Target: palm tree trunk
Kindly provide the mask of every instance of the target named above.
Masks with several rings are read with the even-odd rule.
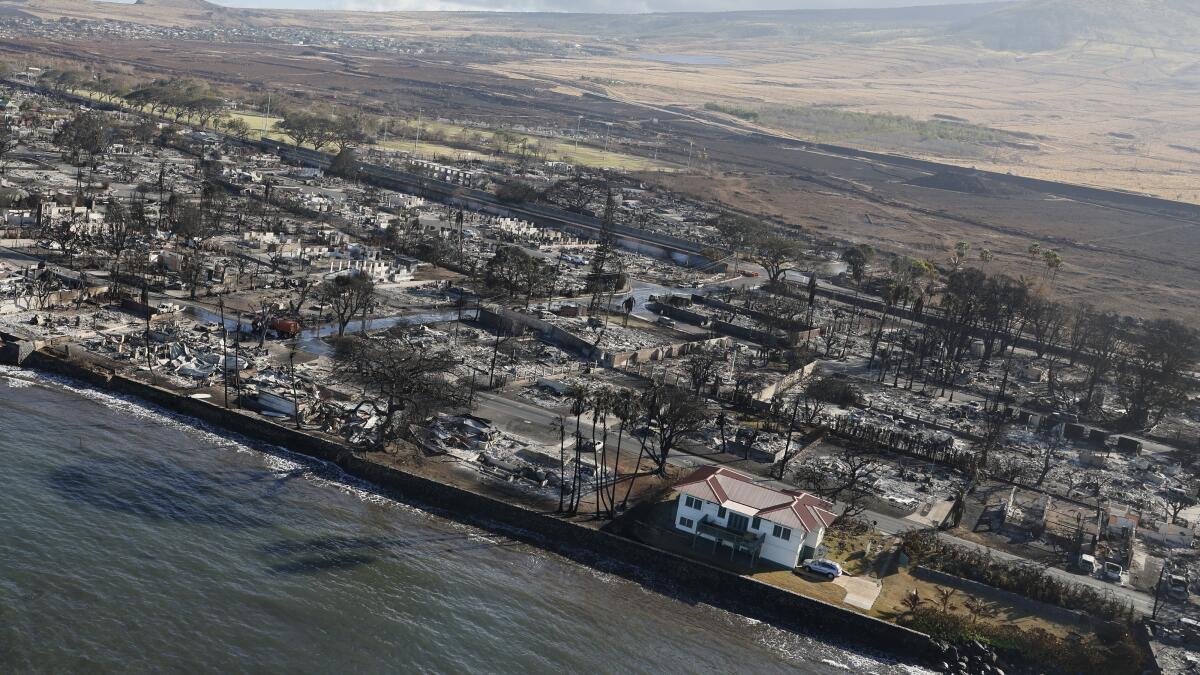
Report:
[[[609,503],[609,519],[615,518],[616,504],[616,492],[619,476],[619,464],[622,446],[623,435],[626,422],[623,418],[619,427],[617,445],[613,465],[613,479],[610,484],[608,501]]]

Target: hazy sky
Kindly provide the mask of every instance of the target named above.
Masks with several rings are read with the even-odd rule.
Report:
[[[737,10],[884,7],[983,2],[989,0],[210,0],[227,6],[286,8],[376,10],[479,10],[591,12],[609,13],[691,11],[730,11]]]

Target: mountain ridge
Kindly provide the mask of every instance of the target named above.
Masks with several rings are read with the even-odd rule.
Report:
[[[1188,51],[1198,51],[1196,35],[1200,34],[1200,3],[1195,0],[1027,0],[963,22],[951,30],[953,34],[973,40],[990,49],[1005,51],[1028,52],[1055,51],[1083,41],[1095,41],[1153,48],[1173,48]]]

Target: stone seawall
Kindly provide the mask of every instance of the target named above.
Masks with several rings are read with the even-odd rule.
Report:
[[[926,635],[664,551],[603,531],[594,529],[462,488],[440,483],[394,467],[383,465],[339,442],[303,432],[102,370],[92,369],[44,352],[34,352],[25,361],[24,366],[68,376],[99,388],[135,397],[259,441],[335,464],[352,477],[371,482],[395,498],[432,509],[436,513],[540,547],[584,565],[618,575],[686,602],[701,602],[789,630],[832,638],[911,662],[923,661],[931,643]]]

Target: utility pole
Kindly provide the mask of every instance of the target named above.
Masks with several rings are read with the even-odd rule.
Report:
[[[220,315],[222,342],[222,374],[224,389],[224,404],[227,410],[229,406],[228,399],[228,386],[229,376],[228,369],[227,334],[228,330],[225,321],[224,304],[223,297],[219,297],[218,303]]]
[[[161,231],[162,227],[163,212],[164,204],[163,202],[165,183],[165,161],[160,164],[158,178],[158,193],[159,197],[157,207],[157,229]]]
[[[1160,600],[1163,578],[1170,563],[1170,558],[1164,561],[1160,569],[1160,573],[1157,581],[1155,585],[1154,596],[1154,603],[1151,620],[1156,620],[1160,605]]]
[[[235,370],[236,404],[239,410],[241,407],[240,355],[241,329],[241,312],[239,311],[237,315],[237,332],[235,336],[235,359],[234,366]]]
[[[260,141],[265,137],[265,123],[267,118],[270,114],[271,98],[271,94],[269,91],[265,114],[260,113]]]
[[[577,153],[579,148],[580,130],[580,126],[583,118],[582,114],[577,117],[577,126],[575,132],[575,150]]]
[[[463,232],[464,214],[461,205],[455,217],[458,228],[459,262],[460,269],[464,264],[464,247]]]
[[[414,159],[417,157],[418,148],[419,144],[423,111],[419,111],[414,140],[412,155]]]
[[[145,315],[145,332],[146,354],[147,366],[151,375],[151,380],[153,383],[154,377],[153,364],[150,351],[151,347],[150,324],[151,326],[151,310],[149,304],[148,285],[148,281],[143,277],[142,302]]]
[[[297,430],[301,429],[301,419],[300,415],[298,394],[297,381],[295,373],[295,360],[297,347],[297,343],[294,337],[290,345],[289,360],[289,373],[291,381],[291,386],[293,403],[295,410],[294,423]]]

